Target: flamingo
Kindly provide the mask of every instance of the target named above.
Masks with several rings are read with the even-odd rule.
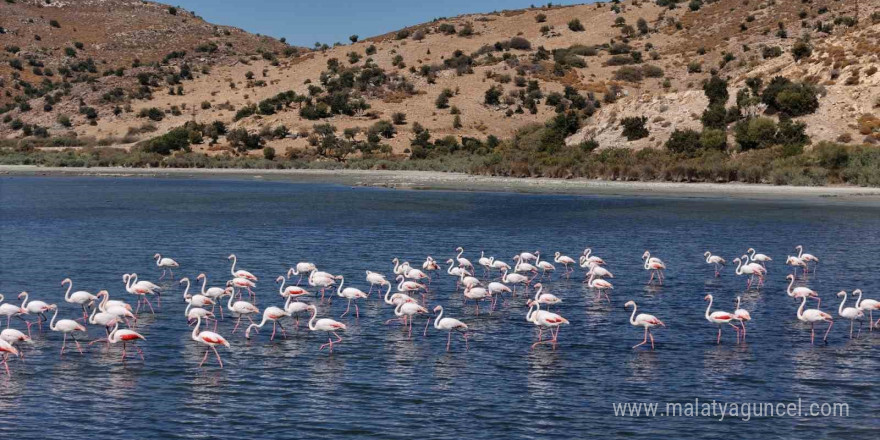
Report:
[[[170,258],[164,258],[157,252],[153,257],[156,261],[156,265],[163,270],[162,274],[159,278],[160,282],[166,274],[166,269],[170,274],[171,279],[174,279],[173,270],[174,268],[178,268],[179,264],[174,260]]]
[[[238,315],[238,319],[233,329],[232,333],[234,334],[240,324],[242,317],[247,317],[251,324],[254,323],[250,315],[259,313],[259,309],[251,303],[241,300],[233,302],[234,297],[230,295],[227,305],[227,307],[234,315]]]
[[[288,272],[288,276],[293,275],[299,276],[299,279],[295,285],[299,285],[302,280],[303,274],[310,273],[316,271],[317,269],[315,264],[308,262],[300,262],[295,265],[295,268],[291,268]]]
[[[308,282],[310,286],[315,287],[320,287],[321,296],[321,300],[323,303],[326,288],[335,285],[335,276],[327,274],[326,272],[317,272],[312,272],[312,273],[309,277]],[[325,277],[325,274],[330,275]]]
[[[656,273],[659,283],[662,285],[664,277],[662,271],[666,269],[665,264],[659,258],[651,257],[650,253],[647,249],[643,254],[642,259],[645,261],[644,266],[644,270],[651,270],[651,276],[649,280],[648,284],[652,283]]]
[[[494,259],[494,257],[492,257],[492,262],[491,267],[501,272],[506,271],[504,270],[510,271],[511,267],[510,265],[503,261]]]
[[[799,245],[794,248],[798,251],[798,258],[807,264],[811,263],[811,262],[815,263],[814,272],[819,262],[819,258],[811,254],[803,252],[803,245]]]
[[[127,344],[131,343],[144,361],[143,351],[133,343],[139,340],[147,340],[144,336],[134,331],[127,329],[119,329],[119,325],[117,321],[113,331],[110,332],[108,339],[109,343],[115,344],[121,342],[123,343],[122,357],[122,361],[124,361],[127,353]]]
[[[17,344],[24,343],[33,344],[33,340],[27,335],[15,329],[4,329],[0,334],[0,342],[4,342],[14,347]],[[6,359],[5,358],[9,353],[3,353],[5,351],[0,347],[0,353],[4,354],[4,359],[1,363],[5,363]],[[24,357],[19,350],[18,355],[23,359]],[[8,365],[7,368],[7,374],[8,372]]]
[[[709,302],[705,313],[705,317],[707,321],[718,326],[717,344],[720,344],[721,334],[721,326],[724,324],[728,324],[736,330],[738,336],[739,328],[730,322],[735,319],[734,315],[730,313],[721,311],[710,312],[713,301],[713,296],[709,294],[704,297],[704,300]]]
[[[713,254],[709,251],[707,251],[703,254],[706,258],[706,263],[714,266],[715,273],[715,277],[720,277],[720,268],[726,265],[726,261],[721,257]]]
[[[240,269],[236,272],[235,267],[237,262],[237,258],[235,254],[230,254],[227,259],[232,259],[232,265],[230,271],[234,278],[245,278],[251,281],[258,281],[258,278],[251,273],[245,270]]]
[[[614,275],[608,270],[606,268],[595,263],[587,263],[590,268],[586,275],[587,277],[594,276],[597,278],[614,278]]]
[[[285,288],[284,286],[286,281],[285,275],[281,275],[276,278],[276,283],[280,282],[279,293],[282,298],[297,297],[303,296],[308,294],[309,292],[305,289],[296,285],[290,285]]]
[[[537,252],[537,257],[536,261],[535,266],[542,271],[542,278],[549,272],[554,272],[555,268],[552,264],[546,261],[540,261],[540,252]]]
[[[366,280],[370,285],[370,289],[368,294],[372,293],[373,288],[377,286],[381,286],[390,284],[383,274],[366,270]]]
[[[734,319],[739,321],[742,329],[742,340],[745,341],[746,335],[746,331],[745,322],[751,320],[750,314],[747,310],[740,308],[741,301],[741,297],[737,295],[736,302],[736,308],[734,312]]]
[[[586,248],[583,253],[581,257],[579,258],[581,267],[586,267],[586,263],[594,263],[600,265],[606,265],[605,261],[600,257],[591,255],[592,253],[591,248]]]
[[[597,278],[594,273],[589,279],[587,283],[589,287],[593,289],[598,290],[600,294],[604,294],[606,298],[610,303],[610,298],[607,291],[613,289],[613,285],[609,282],[601,278]]]
[[[225,288],[217,287],[211,287],[206,289],[207,279],[206,275],[204,273],[200,273],[197,277],[197,280],[202,280],[201,294],[209,298],[216,304],[221,297],[227,293],[227,291]],[[221,305],[220,309],[221,319],[223,318],[223,308]],[[215,307],[212,304],[212,313]]]
[[[466,289],[469,288],[479,286],[482,284],[479,279],[465,274],[462,274],[459,280],[458,284]]]
[[[880,310],[880,304],[877,300],[869,299],[862,299],[862,289],[857,289],[852,292],[853,296],[858,296],[856,303],[856,307],[860,310],[869,312],[869,327],[872,332],[875,325],[872,314],[874,310]]]
[[[415,315],[427,314],[428,310],[415,302],[401,302],[396,307],[394,311],[395,315],[403,319],[404,323],[408,323],[408,337],[411,338],[412,332],[412,324]],[[426,327],[427,329],[427,322]]]
[[[393,272],[396,275],[403,275],[405,270],[405,266],[409,264],[407,263],[401,264],[400,260],[396,257],[392,259],[392,263],[394,263]]]
[[[250,339],[250,331],[253,329],[258,329],[263,327],[268,321],[272,321],[273,329],[272,335],[270,337],[270,341],[274,340],[274,337],[276,333],[276,326],[280,326],[284,338],[286,339],[286,333],[283,326],[278,320],[284,317],[291,317],[290,313],[278,307],[270,306],[265,309],[260,324],[251,323],[246,330],[245,334],[246,339]]]
[[[422,269],[428,271],[433,271],[440,270],[440,267],[434,258],[429,255],[429,256],[426,257],[426,261],[422,264]]]
[[[806,262],[801,259],[797,257],[792,256],[788,256],[785,263],[787,265],[793,266],[794,273],[793,274],[796,278],[797,272],[797,267],[802,267],[805,275],[808,271],[808,267]]]
[[[404,292],[416,292],[426,289],[425,285],[412,281],[405,280],[404,275],[398,275],[396,279],[398,282],[398,290]]]
[[[492,258],[486,257],[484,251],[481,251],[481,254],[479,259],[478,260],[478,264],[482,266],[484,269],[484,277],[488,276],[493,260]]]
[[[860,320],[860,324],[859,331],[858,335],[860,336],[861,327],[864,316],[864,312],[856,307],[844,307],[846,301],[847,295],[847,291],[841,291],[836,295],[843,298],[840,304],[838,311],[839,316],[851,320],[850,337],[852,340],[853,336],[852,334],[853,330],[853,325],[855,320],[858,319]]]
[[[8,357],[11,353],[11,355],[20,356],[19,352],[13,345],[6,341],[0,338],[0,352],[3,356],[1,363],[4,365],[7,375],[11,375],[10,370],[8,364]]]
[[[796,299],[804,297],[818,297],[818,293],[813,290],[803,286],[800,286],[793,288],[792,287],[796,277],[792,274],[790,274],[785,278],[790,281],[786,291],[788,296],[792,297]]]
[[[256,296],[252,289],[256,287],[254,282],[244,277],[237,277],[233,279],[228,281],[226,287],[234,287],[237,291],[237,296],[241,299],[241,289],[246,289],[249,293],[249,298],[255,299]]]
[[[359,318],[359,309],[357,303],[357,299],[365,299],[369,296],[360,289],[351,287],[343,288],[344,282],[344,278],[342,275],[335,277],[341,281],[337,289],[337,295],[347,299],[348,303],[346,310],[340,317],[344,317],[349,312],[352,301],[355,301],[356,313],[356,318]]]
[[[202,318],[199,315],[191,336],[193,340],[209,346],[209,350],[207,348],[203,358],[199,365],[201,368],[207,358],[209,351],[213,350],[218,360],[221,370],[223,367],[222,359],[216,349],[216,345],[222,345],[228,348],[230,347],[229,342],[222,336],[214,332],[208,331],[200,331],[200,327]]]
[[[539,340],[530,346],[533,348],[540,344],[549,343],[553,345],[554,349],[558,341],[558,334],[560,326],[570,323],[569,321],[558,314],[547,311],[540,310],[540,304],[530,299],[528,302],[529,311],[526,319],[538,326],[541,330],[539,333]],[[544,328],[549,329],[552,339],[544,341],[541,336]],[[533,313],[532,309],[533,307],[537,309]]]
[[[501,281],[506,284],[510,284],[514,286],[513,287],[512,295],[516,297],[516,284],[522,284],[528,291],[528,286],[531,280],[527,277],[523,275],[515,273],[508,273],[508,269],[504,269],[502,272],[502,276]]]
[[[631,300],[624,304],[625,309],[630,306],[634,307],[630,320],[630,324],[637,327],[644,327],[645,331],[643,342],[631,347],[634,349],[647,343],[649,336],[651,341],[651,349],[654,350],[654,339],[650,329],[656,326],[661,326],[665,327],[665,324],[653,315],[643,313],[636,315],[637,309],[637,304]]]
[[[190,288],[191,284],[189,278],[185,277],[179,281],[179,285],[185,283],[186,285],[183,295],[185,302],[190,304],[194,307],[204,307],[208,305],[214,305],[214,301],[207,296],[201,294],[191,295],[189,293]]]
[[[833,324],[833,318],[828,314],[817,309],[811,309],[803,310],[808,297],[804,296],[801,304],[797,311],[797,317],[800,321],[810,323],[811,327],[811,344],[813,344],[815,335],[814,328],[816,322],[828,322],[829,325],[824,336],[823,341],[827,341],[827,337]]]
[[[454,260],[449,258],[446,262],[450,265],[446,273],[460,279],[464,275],[470,276],[470,273],[466,270],[459,267],[454,267]],[[457,279],[456,286],[456,290],[458,289],[460,281]]]
[[[83,353],[80,344],[76,339],[75,332],[87,332],[86,328],[82,325],[75,321],[70,319],[63,319],[56,321],[58,313],[57,305],[53,304],[49,307],[54,310],[54,314],[49,326],[51,331],[57,331],[63,333],[64,337],[60,353],[63,357],[63,353],[66,346],[66,340],[69,333],[73,339],[77,348],[82,355]]]
[[[461,247],[457,247],[456,250],[458,253],[456,257],[456,260],[459,266],[463,268],[473,270],[473,265],[467,258],[461,257],[465,250]]]
[[[527,262],[528,261],[537,260],[538,258],[538,252],[537,250],[534,254],[529,252],[522,252],[513,258],[515,259],[519,256],[519,259]]]
[[[765,277],[767,273],[767,269],[761,264],[750,262],[748,255],[743,255],[740,257],[743,262],[743,267],[749,267],[755,274],[759,276],[759,284],[762,285]]]
[[[436,315],[434,322],[434,329],[443,330],[448,332],[447,344],[446,348],[447,352],[450,351],[451,337],[452,331],[455,330],[460,332],[466,344],[466,351],[469,350],[468,341],[468,326],[460,320],[453,318],[443,317],[444,310],[442,306],[438,305],[433,310]]]
[[[126,292],[139,296],[135,313],[136,315],[138,313],[142,302],[147,304],[153,314],[155,314],[154,310],[146,295],[151,294],[158,294],[158,290],[156,290],[151,287],[152,283],[145,281],[136,282],[136,274],[123,274],[123,280],[126,286]]]
[[[124,312],[123,316],[127,315],[133,317],[135,316],[129,311],[115,306],[112,312],[105,309],[105,304],[109,296],[108,292],[104,290],[97,293],[97,297],[103,297],[102,301],[99,306],[94,308],[89,318],[88,323],[94,325],[100,325],[104,327],[108,338],[92,341],[89,345],[105,340],[107,340],[109,344],[110,329],[118,323],[121,317],[121,316],[113,312]]]
[[[43,301],[35,300],[29,300],[29,295],[27,291],[20,293],[19,298],[24,297],[21,307],[25,309],[27,313],[37,315],[37,321],[40,333],[42,334],[42,323],[48,320],[44,313],[49,310],[49,305]],[[30,323],[28,326],[28,333],[30,334]]]
[[[561,264],[565,267],[566,277],[570,276],[574,269],[569,266],[576,264],[575,260],[568,256],[564,255],[557,251],[554,257],[554,262]]]
[[[542,293],[543,289],[543,286],[540,282],[534,285],[536,292],[534,299],[536,303],[548,305],[548,311],[550,305],[558,304],[563,301],[554,295],[549,293]]]
[[[427,274],[420,270],[410,267],[407,263],[406,268],[403,274],[405,278],[416,280],[420,280],[427,279],[430,283],[430,278]]]
[[[754,267],[748,264],[743,264],[743,258],[737,258],[732,261],[737,264],[737,268],[735,270],[735,275],[749,275],[747,282],[747,290],[750,289],[753,282],[753,280],[756,276],[763,281],[763,276],[762,272],[756,271]],[[742,257],[747,258],[746,255]]]
[[[95,299],[98,297],[86,291],[77,291],[71,294],[72,286],[72,282],[70,278],[66,278],[61,283],[62,286],[68,284],[67,290],[65,294],[65,301],[69,303],[80,305],[83,313],[83,321],[87,320],[88,314],[86,311],[87,306],[91,308]]]
[[[285,311],[291,315],[295,320],[295,325],[298,330],[299,327],[299,314],[308,310],[309,304],[295,300],[293,296],[288,296],[285,305]],[[390,284],[389,287],[390,290]]]
[[[479,315],[479,302],[488,298],[491,296],[489,292],[486,288],[473,286],[468,286],[464,292],[465,304],[467,299],[471,299],[475,301],[476,307],[476,315]]]
[[[519,255],[513,257],[516,262],[514,268],[514,272],[521,273],[525,273],[532,272],[537,274],[538,270],[536,266],[529,263],[525,260]]]
[[[328,346],[329,346],[329,352],[332,353],[334,344],[341,343],[343,339],[338,335],[337,331],[342,331],[346,330],[346,325],[337,321],[327,318],[323,318],[316,321],[317,309],[314,305],[309,305],[308,308],[312,311],[312,315],[309,321],[308,326],[311,331],[322,331],[331,334],[338,339],[335,341],[328,337],[328,343],[320,346],[319,351]]]
[[[7,316],[7,328],[10,328],[11,320],[12,317],[17,317],[21,319],[27,323],[28,321],[24,320],[20,315],[27,314],[27,310],[22,307],[18,306],[8,303],[0,304],[0,316]],[[4,301],[4,296],[0,293],[0,302]]]
[[[488,293],[493,296],[493,300],[492,309],[494,310],[495,305],[497,301],[497,297],[501,296],[504,293],[512,293],[512,290],[506,285],[500,282],[490,282],[487,286]]]
[[[773,259],[768,256],[761,253],[756,253],[756,250],[754,248],[750,248],[746,251],[749,256],[749,260],[753,262],[759,262],[763,267],[767,267],[765,263]]]
[[[190,325],[194,324],[196,320],[200,318],[204,319],[208,324],[210,320],[213,320],[215,324],[215,329],[216,331],[217,321],[214,314],[212,312],[202,308],[196,307],[192,307],[189,304],[185,310],[185,315],[187,318],[187,324]]]

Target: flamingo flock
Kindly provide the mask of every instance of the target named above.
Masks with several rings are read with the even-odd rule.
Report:
[[[360,319],[360,305],[373,297],[389,306],[386,324],[399,323],[408,338],[412,338],[414,321],[424,319],[423,337],[430,327],[447,334],[446,350],[451,351],[453,333],[462,336],[466,352],[473,332],[466,319],[447,316],[443,305],[428,303],[439,296],[430,283],[444,273],[455,281],[455,291],[450,297],[459,295],[463,304],[474,302],[474,316],[479,316],[481,303],[488,302],[484,309],[490,313],[521,295],[527,308],[525,320],[537,329],[533,349],[543,345],[558,346],[560,329],[572,323],[553,309],[566,300],[549,291],[545,284],[557,270],[553,263],[562,266],[561,277],[569,278],[578,266],[585,270],[584,286],[610,303],[614,276],[603,259],[586,248],[577,260],[555,251],[553,261],[542,260],[540,251],[525,251],[512,256],[512,265],[481,252],[476,267],[482,268],[482,276],[474,276],[475,266],[465,255],[465,248],[457,247],[444,268],[431,256],[415,265],[397,258],[391,259],[390,276],[380,271],[364,270],[364,290],[347,281],[345,276],[319,270],[315,263],[299,262],[275,279],[283,305],[268,305],[261,310],[257,305],[257,276],[239,266],[236,254],[229,254],[231,278],[219,286],[210,286],[205,272],[199,273],[194,279],[202,285],[196,289],[188,277],[179,278],[178,284],[183,286],[184,315],[189,326],[193,326],[190,338],[205,349],[199,368],[203,366],[212,351],[220,368],[224,365],[218,347],[230,349],[233,344],[218,332],[218,323],[224,319],[224,306],[235,322],[229,334],[234,335],[246,320],[244,339],[249,341],[270,323],[272,330],[269,340],[274,341],[279,331],[281,338],[289,338],[283,322],[292,322],[292,328],[299,330],[301,318],[307,318],[306,328],[311,332],[325,335],[328,341],[317,348],[332,353],[344,340],[342,334]],[[150,298],[155,297],[158,309],[161,292],[170,287],[138,279],[136,272],[122,275],[125,291],[136,298],[136,306],[119,299],[111,299],[108,290],[100,290],[95,294],[82,290],[73,291],[73,281],[69,278],[62,280],[63,300],[74,307],[76,319],[59,318],[60,308],[57,303],[32,299],[27,291],[17,296],[21,304],[8,303],[0,294],[0,317],[6,317],[6,328],[0,334],[0,361],[9,375],[9,356],[23,356],[21,344],[33,342],[32,326],[36,323],[41,335],[46,321],[50,330],[63,336],[59,355],[63,356],[70,338],[81,356],[85,354],[79,339],[88,333],[87,325],[102,328],[105,336],[88,344],[105,342],[108,347],[122,343],[121,357],[124,362],[131,347],[145,360],[141,346],[148,340],[137,326],[142,313],[156,313]],[[797,320],[809,325],[811,343],[815,343],[815,326],[827,324],[822,338],[826,342],[834,322],[831,314],[821,310],[819,293],[804,285],[794,285],[811,273],[815,274],[819,259],[796,246],[797,255],[788,256],[786,261],[795,271],[785,277],[788,282],[785,294],[799,304],[793,314]],[[705,295],[705,320],[717,329],[715,344],[721,344],[723,329],[733,328],[738,343],[746,341],[746,323],[752,320],[750,312],[742,306],[742,296],[736,296],[734,312],[715,309],[715,296]],[[850,338],[861,336],[861,324],[867,315],[871,331],[879,322],[873,322],[873,310],[880,310],[880,302],[864,297],[860,288],[850,293],[839,291],[838,317],[850,320]],[[761,289],[768,274],[768,264],[774,260],[750,247],[743,255],[732,260],[736,264],[735,275],[747,277],[746,289]],[[631,348],[636,349],[650,343],[651,350],[655,349],[654,329],[667,327],[658,316],[640,312],[636,301],[628,300],[623,307],[631,312],[628,323],[643,330],[643,340]],[[647,250],[642,255],[641,268],[649,272],[647,284],[659,289],[666,280],[667,264]],[[157,253],[153,256],[162,272],[158,279],[174,278],[173,269],[181,270],[178,263]],[[725,259],[708,251],[702,254],[715,277],[720,277],[726,265]],[[353,314],[353,321],[342,322],[327,316],[334,296],[347,304],[339,319]],[[27,334],[11,327],[13,319],[26,323]],[[807,308],[807,300],[816,300],[816,308]],[[853,336],[855,320],[860,322],[858,334]],[[851,306],[845,305],[850,296],[857,297]]]

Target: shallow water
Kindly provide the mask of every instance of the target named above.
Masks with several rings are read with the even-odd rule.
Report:
[[[11,359],[12,377],[0,377],[0,438],[22,438],[50,433],[71,438],[204,438],[221,437],[526,438],[661,435],[677,438],[710,437],[782,438],[797,437],[871,438],[880,428],[876,381],[880,330],[849,341],[849,322],[837,316],[837,290],[863,288],[867,297],[880,298],[875,260],[880,238],[880,209],[874,207],[777,202],[400,191],[317,184],[215,180],[80,178],[1,178],[0,183],[0,291],[13,303],[16,292],[28,290],[32,298],[60,304],[60,317],[76,318],[79,308],[63,301],[62,278],[72,277],[75,290],[109,289],[112,298],[136,301],[123,290],[122,273],[137,271],[142,279],[157,280],[159,273],[150,257],[157,251],[181,262],[180,277],[206,272],[211,286],[229,279],[228,253],[237,253],[240,266],[258,275],[258,306],[283,304],[273,279],[298,261],[315,261],[321,269],[346,276],[346,284],[367,290],[363,269],[390,273],[393,256],[420,264],[428,253],[445,262],[459,245],[475,263],[481,250],[509,261],[516,252],[540,249],[549,257],[556,249],[575,258],[588,245],[608,262],[615,287],[610,305],[582,286],[582,269],[568,281],[556,275],[544,285],[565,302],[555,309],[572,323],[561,330],[556,351],[547,346],[529,350],[535,336],[522,297],[506,300],[496,311],[475,316],[473,303],[463,307],[451,276],[436,276],[428,303],[445,305],[447,315],[464,320],[473,329],[469,352],[456,337],[450,353],[445,352],[446,335],[431,328],[423,338],[424,319],[417,320],[412,340],[397,326],[382,324],[394,313],[373,297],[360,305],[361,319],[341,318],[349,327],[332,355],[317,349],[327,338],[285,322],[290,338],[268,342],[269,328],[248,341],[225,319],[218,330],[232,342],[232,350],[220,349],[226,368],[219,370],[212,356],[198,369],[204,348],[190,339],[179,285],[166,281],[161,310],[141,317],[145,358],[120,362],[120,347],[89,346],[84,357],[72,350],[59,359],[60,334],[37,335],[24,360]],[[694,402],[728,402],[842,402],[849,405],[849,417],[762,417],[745,422],[736,417],[614,417],[613,402]],[[796,320],[797,303],[785,295],[785,257],[799,243],[823,260],[808,285],[821,293],[823,309],[837,318],[827,344],[810,345],[808,327]],[[747,292],[730,265],[717,280],[701,255],[708,249],[731,260],[751,245],[774,258],[765,288]],[[738,344],[729,326],[716,346],[716,329],[704,320],[706,292],[716,296],[715,308],[732,312],[737,294],[751,313],[747,343]],[[630,299],[668,325],[655,331],[657,350],[631,350],[643,333],[630,325],[623,304]],[[667,281],[661,288],[648,288],[639,256],[648,248],[667,263]],[[331,306],[319,305],[320,315],[338,319],[346,304],[338,299]],[[104,330],[90,327],[88,339],[99,338]]]

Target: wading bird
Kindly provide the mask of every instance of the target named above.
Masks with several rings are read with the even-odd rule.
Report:
[[[656,326],[661,326],[665,327],[665,324],[653,315],[643,313],[636,315],[637,309],[637,304],[632,300],[625,303],[624,308],[631,306],[634,307],[630,319],[630,324],[637,327],[643,327],[645,331],[643,342],[631,347],[634,349],[647,343],[649,336],[651,343],[651,349],[654,350],[654,339],[650,329]]]
[[[850,338],[853,339],[853,325],[855,320],[858,319],[860,322],[858,337],[860,334],[862,324],[862,320],[864,317],[863,311],[855,307],[844,307],[847,297],[847,291],[841,291],[836,295],[843,298],[839,306],[838,312],[841,317],[851,320],[850,334]]]
[[[713,254],[709,251],[707,251],[703,254],[706,258],[706,264],[713,264],[714,268],[715,277],[719,277],[720,275],[721,268],[726,265],[726,261],[721,257]]]
[[[156,261],[156,265],[162,269],[162,273],[158,280],[162,280],[166,274],[167,270],[170,274],[170,278],[173,279],[174,278],[173,269],[179,267],[179,264],[174,260],[170,258],[164,258],[157,252],[153,257]]]
[[[828,322],[829,324],[825,334],[823,340],[827,342],[827,337],[833,324],[833,318],[828,314],[817,309],[811,309],[803,310],[807,299],[804,295],[802,302],[797,311],[797,317],[800,321],[808,323],[811,325],[811,344],[813,344],[815,335],[814,328],[816,322]]]
[[[717,339],[716,343],[720,345],[721,335],[721,328],[723,324],[728,324],[736,330],[738,336],[739,328],[730,322],[735,319],[733,314],[727,312],[719,311],[711,312],[711,308],[713,303],[713,296],[710,294],[704,297],[704,301],[708,301],[709,303],[706,309],[705,315],[705,319],[711,323],[717,325],[718,329]]]
[[[337,338],[335,341],[333,339],[328,337],[328,343],[321,345],[319,350],[329,346],[329,352],[332,353],[334,345],[341,343],[343,339],[339,336],[337,332],[346,330],[346,325],[337,321],[327,318],[323,318],[316,321],[317,309],[314,305],[309,305],[308,308],[312,311],[312,315],[309,321],[308,326],[311,331],[322,331],[331,334]]]
[[[73,339],[80,354],[83,354],[81,346],[74,333],[77,332],[87,332],[86,328],[82,325],[71,319],[63,319],[56,321],[58,313],[57,305],[54,304],[49,306],[55,311],[52,319],[50,322],[50,330],[63,333],[63,343],[61,348],[60,355],[63,356],[63,353],[66,346],[66,341],[69,333]]]
[[[216,348],[217,345],[221,345],[229,348],[230,346],[229,342],[223,337],[215,332],[207,331],[200,331],[201,317],[197,317],[197,321],[191,336],[193,340],[201,343],[209,347],[205,352],[205,354],[199,365],[201,368],[208,356],[210,350],[213,350],[217,358],[220,368],[223,368],[222,360]]]
[[[436,315],[434,322],[434,328],[440,330],[447,331],[448,334],[446,350],[450,352],[451,334],[453,330],[460,332],[466,344],[466,351],[469,350],[468,339],[468,326],[460,320],[453,318],[443,317],[444,310],[443,307],[438,305],[434,308],[434,312]]]
[[[877,300],[869,299],[862,299],[862,289],[857,289],[852,292],[853,296],[857,296],[858,298],[856,302],[856,308],[860,309],[860,310],[869,312],[869,328],[872,332],[875,325],[872,314],[874,310],[880,310],[880,304]]]
[[[651,276],[648,282],[650,285],[653,281],[656,274],[659,284],[663,285],[662,284],[664,279],[663,272],[666,268],[665,264],[659,258],[651,257],[650,251],[646,250],[643,254],[642,258],[644,261],[644,269],[651,271]]]

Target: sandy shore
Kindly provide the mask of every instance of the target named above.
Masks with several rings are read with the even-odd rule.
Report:
[[[264,170],[242,169],[147,169],[112,167],[104,168],[56,168],[19,165],[0,165],[0,176],[77,176],[167,178],[219,178],[284,181],[303,183],[333,183],[351,186],[365,186],[404,189],[509,192],[559,194],[632,195],[645,196],[768,199],[821,199],[827,201],[861,202],[880,205],[880,188],[870,188],[843,186],[827,187],[798,187],[731,183],[727,184],[653,182],[621,182],[581,179],[517,178],[478,176],[465,174],[422,171],[332,170]]]

